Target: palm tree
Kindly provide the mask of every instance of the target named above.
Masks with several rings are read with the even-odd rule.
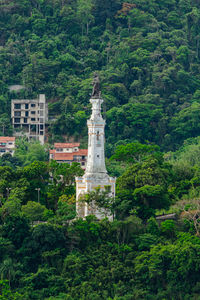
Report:
[[[15,272],[13,262],[11,258],[8,258],[4,260],[0,266],[0,270],[1,278],[2,280],[6,279],[9,281],[9,285],[10,287],[10,283],[11,279],[15,277]]]

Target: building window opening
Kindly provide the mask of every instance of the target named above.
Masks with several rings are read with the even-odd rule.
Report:
[[[14,128],[20,128],[20,124],[14,124]]]
[[[20,118],[14,118],[14,122],[16,123],[20,123]]]
[[[36,125],[31,125],[30,128],[31,131],[36,131]]]
[[[21,104],[15,104],[14,107],[16,109],[21,109]]]
[[[99,141],[99,131],[97,131],[97,141]]]
[[[14,114],[14,116],[21,116],[21,111],[15,111]]]

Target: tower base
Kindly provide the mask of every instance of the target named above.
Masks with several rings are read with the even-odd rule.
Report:
[[[115,185],[116,179],[107,175],[107,173],[94,173],[90,174],[86,173],[83,177],[76,177],[76,209],[77,217],[84,218],[89,215],[93,214],[94,215],[100,220],[106,217],[111,221],[113,220],[113,216],[110,210],[103,208],[97,207],[93,202],[90,206],[85,202],[80,201],[81,196],[99,187],[101,191],[105,190],[105,186],[110,186],[110,196],[114,198],[115,196]]]

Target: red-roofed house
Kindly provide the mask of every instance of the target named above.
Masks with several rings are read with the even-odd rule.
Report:
[[[6,153],[10,153],[13,157],[15,146],[15,137],[6,137],[0,136],[0,156],[1,156]]]
[[[80,143],[55,143],[54,145],[54,149],[52,150],[50,150],[50,159],[56,160],[59,163],[67,163],[71,164],[73,162],[78,162],[80,163],[82,168],[85,169],[86,165],[87,157],[87,149],[79,149]]]

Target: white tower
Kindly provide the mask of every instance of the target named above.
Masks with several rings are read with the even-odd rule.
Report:
[[[95,189],[96,187],[100,187],[103,190],[106,186],[110,186],[110,193],[112,197],[115,197],[115,183],[116,179],[108,176],[105,164],[104,144],[105,140],[104,130],[105,126],[105,120],[103,120],[101,113],[101,105],[103,102],[100,95],[99,86],[99,80],[97,74],[94,80],[94,86],[92,96],[90,102],[92,105],[92,114],[90,118],[87,122],[88,130],[88,153],[87,164],[85,174],[81,177],[76,177],[76,211],[78,217],[85,217],[91,214],[95,214],[98,219],[102,219],[106,216],[112,221],[112,216],[109,212],[104,209],[97,208],[94,204],[91,208],[87,203],[83,203],[79,201],[80,195],[81,195]]]

